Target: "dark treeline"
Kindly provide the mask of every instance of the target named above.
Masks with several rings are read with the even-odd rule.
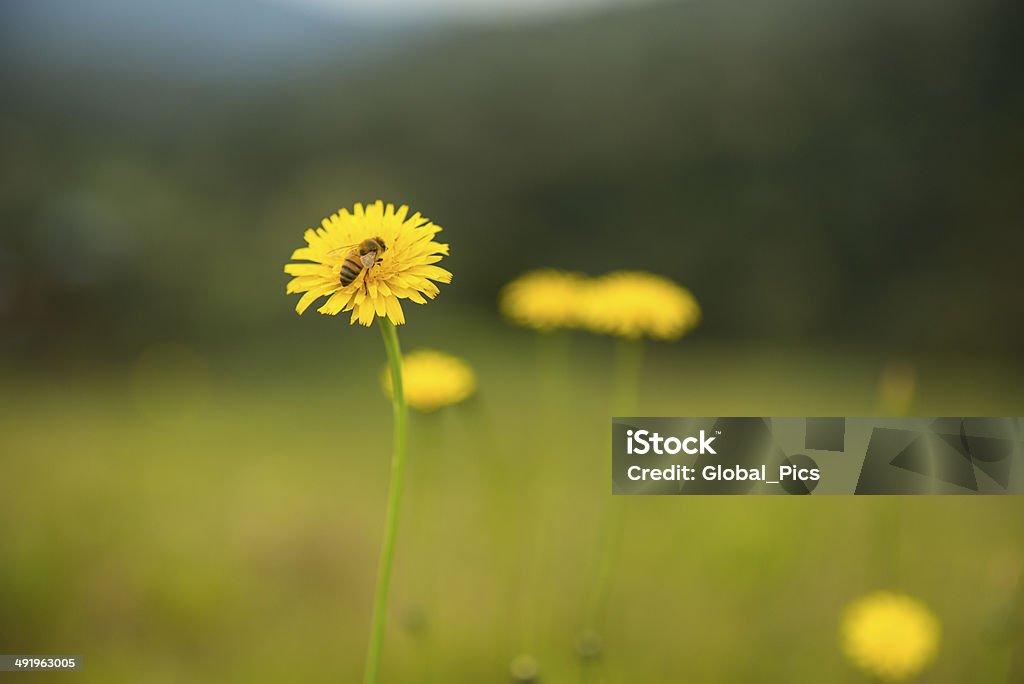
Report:
[[[84,65],[71,60],[8,66],[3,76],[0,278],[1,345],[20,354],[75,345],[130,346],[155,336],[225,337],[269,333],[290,311],[280,267],[306,228],[337,207],[378,197],[411,203],[447,228],[456,282],[447,294],[467,310],[491,308],[499,285],[526,268],[547,264],[597,273],[616,268],[641,268],[669,275],[691,288],[705,307],[704,335],[749,341],[852,340],[893,354],[929,350],[1013,354],[1024,347],[1024,285],[1021,189],[1024,98],[1019,76],[1024,13],[1015,2],[786,2],[759,4],[705,1],[655,5],[511,25],[384,32],[373,49],[330,51],[273,77],[230,78],[132,69],[131,63]]]

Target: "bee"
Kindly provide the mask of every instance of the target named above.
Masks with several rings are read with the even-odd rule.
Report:
[[[368,269],[380,262],[380,256],[387,249],[384,241],[379,237],[372,237],[364,240],[360,243],[339,248],[329,252],[328,256],[346,255],[340,270],[340,282],[342,286],[347,286],[353,282],[364,269]]]

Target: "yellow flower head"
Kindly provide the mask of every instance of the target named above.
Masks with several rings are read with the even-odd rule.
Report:
[[[883,369],[880,380],[880,399],[885,410],[894,415],[907,415],[913,402],[916,388],[916,371],[913,365],[903,362],[895,362],[889,364]]]
[[[648,337],[665,340],[677,339],[697,325],[701,316],[701,310],[696,300],[689,291],[666,278],[643,272],[620,271],[608,274],[597,279],[589,286],[582,314],[584,325],[595,332],[630,338]]]
[[[499,307],[504,315],[517,324],[540,330],[549,330],[576,326],[579,322],[579,316],[586,279],[580,274],[549,269],[541,269],[526,273],[506,285],[500,294]]]
[[[358,202],[351,213],[346,208],[324,220],[320,228],[307,230],[304,236],[308,246],[296,249],[291,258],[304,263],[287,263],[283,270],[294,277],[287,285],[287,293],[303,293],[295,309],[301,314],[320,297],[329,297],[318,312],[330,315],[352,311],[350,322],[370,327],[375,317],[387,317],[396,325],[404,324],[405,318],[399,299],[407,299],[422,305],[440,292],[434,282],[451,283],[452,273],[435,265],[448,253],[448,245],[433,241],[440,228],[418,213],[408,216],[408,206],[395,207],[378,201],[364,208]],[[359,272],[349,284],[342,285],[342,269],[347,259],[346,276],[354,274],[353,264],[358,264],[360,243],[374,238],[384,246],[369,266],[356,268]]]
[[[439,351],[431,350],[418,350],[403,356],[403,388],[408,405],[425,413],[462,402],[473,394],[476,388],[476,378],[472,368],[462,359]],[[382,386],[388,397],[392,396],[391,376],[386,367],[382,375]]]
[[[841,626],[841,640],[844,653],[856,666],[868,674],[889,682],[903,681],[916,675],[934,659],[937,651],[940,633],[940,624],[937,618],[924,604],[908,596],[880,590],[851,603],[845,610]]]

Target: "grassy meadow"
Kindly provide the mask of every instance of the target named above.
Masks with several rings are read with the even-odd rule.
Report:
[[[530,269],[552,267],[592,275],[640,268],[689,288],[701,307],[700,325],[676,344],[647,344],[638,413],[673,416],[856,416],[898,412],[879,398],[883,368],[911,368],[917,373],[911,414],[1019,416],[1024,412],[1023,92],[1018,84],[1024,4],[996,0],[933,2],[653,0],[489,3],[454,0],[436,5],[493,7],[493,15],[446,13],[409,0],[7,0],[1,3],[0,224],[0,654],[81,655],[79,674],[13,674],[16,682],[145,683],[359,682],[367,659],[392,454],[392,410],[379,385],[385,362],[380,333],[312,312],[298,319],[282,268],[310,227],[341,208],[378,199],[408,205],[443,227],[452,281],[427,308],[407,304],[402,348],[437,348],[465,358],[477,371],[479,390],[470,401],[413,419],[380,683],[451,684],[507,683],[519,655],[537,659],[542,684],[640,684],[863,681],[841,654],[838,632],[843,606],[877,588],[895,588],[923,601],[942,621],[942,645],[921,684],[1024,682],[1024,497],[612,497],[609,468],[614,343],[583,334],[543,339],[498,319],[501,288]],[[610,577],[602,657],[584,668],[576,649],[599,568]],[[609,519],[622,520],[621,543],[604,546],[599,532]],[[631,312],[655,298],[636,295],[612,311]]]
[[[329,318],[330,333],[287,354],[289,339],[258,340],[239,353],[162,344],[129,364],[4,371],[0,408],[0,651],[83,655],[81,682],[149,682],[358,681],[363,665],[388,476],[391,410],[377,383],[384,360],[376,330],[350,329]],[[623,500],[624,534],[614,564],[603,657],[596,682],[861,681],[839,654],[837,622],[845,603],[875,588],[899,588],[925,601],[942,620],[942,646],[925,682],[1008,682],[1012,611],[1024,560],[1024,501],[1017,497],[634,497]],[[441,339],[476,366],[481,389],[473,401],[429,415],[413,414],[408,487],[402,517],[382,677],[389,682],[508,682],[509,661],[524,651],[538,658],[543,682],[582,681],[574,643],[582,624],[585,592],[597,554],[596,524],[611,495],[607,467],[611,344],[593,337],[572,336],[568,382],[554,388],[540,377],[543,343],[523,331],[477,322],[451,327],[402,329],[406,351]],[[881,360],[839,348],[810,353],[702,345],[685,339],[676,345],[650,345],[640,407],[666,415],[870,415],[876,413]],[[976,360],[921,359],[915,413],[926,415],[1020,415],[1020,371]],[[542,392],[555,393],[558,409],[544,415]],[[57,676],[22,674],[17,681],[53,681]]]

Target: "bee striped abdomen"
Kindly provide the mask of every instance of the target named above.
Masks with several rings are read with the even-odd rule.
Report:
[[[344,287],[354,282],[361,272],[374,266],[377,262],[378,256],[386,250],[386,245],[380,237],[366,239],[349,251],[341,265],[339,273],[340,284]],[[342,247],[329,252],[329,256],[336,256],[342,253],[346,248]]]
[[[348,256],[342,264],[340,272],[340,281],[343,286],[347,286],[355,280],[363,269],[363,265],[356,254],[354,253]]]

